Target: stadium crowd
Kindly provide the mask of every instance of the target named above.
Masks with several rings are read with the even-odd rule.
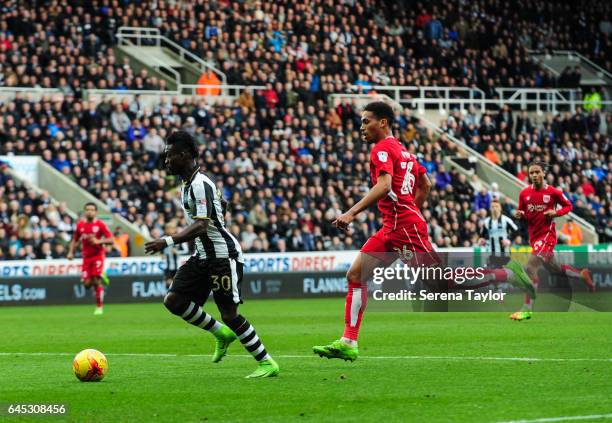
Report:
[[[0,105],[0,154],[36,154],[109,206],[112,212],[120,214],[137,225],[145,235],[159,236],[170,219],[182,215],[174,182],[159,165],[164,137],[176,127],[191,131],[200,142],[203,166],[218,178],[218,184],[229,204],[228,224],[231,231],[238,234],[246,251],[318,250],[356,248],[380,225],[374,212],[364,216],[350,236],[338,232],[330,223],[336,213],[349,207],[367,191],[369,183],[368,146],[359,140],[358,115],[348,103],[329,109],[322,103],[307,107],[300,101],[295,108],[282,104],[283,113],[262,108],[207,106],[202,100],[181,104],[163,103],[151,110],[134,105],[103,102],[97,105],[78,101],[46,101],[34,102],[19,99]],[[442,154],[453,154],[454,145],[441,136],[438,140],[408,110],[397,116],[396,131],[421,158],[437,184],[427,216],[431,215],[434,240],[439,246],[462,245],[475,241],[478,219],[473,204],[473,189],[470,183],[443,169]],[[124,116],[127,124],[122,127],[118,116]],[[256,104],[265,100],[256,96],[251,103]],[[459,224],[464,229],[461,234],[454,232]],[[186,224],[182,218],[178,226]]]
[[[112,2],[105,0],[77,3],[62,0],[48,4],[13,0],[5,2],[0,12],[0,85],[57,87],[77,97],[87,88],[136,89],[166,89],[165,81],[143,71],[136,74],[127,62],[117,62],[112,53],[118,27],[152,27],[224,72],[230,83],[251,85],[270,83],[275,91],[304,91],[315,100],[333,92],[345,92],[355,85],[366,88],[372,84],[414,86],[448,86],[479,87],[489,97],[495,97],[495,87],[576,87],[580,80],[579,69],[568,69],[559,81],[548,71],[530,60],[526,50],[570,49],[579,51],[611,70],[610,4],[601,1],[588,8],[568,3],[558,6],[540,0],[522,0],[519,5],[509,0],[465,4],[459,0],[426,3],[414,1],[395,2],[343,0],[340,4],[330,0],[264,2],[260,1]]]
[[[173,178],[168,176],[159,163],[165,136],[178,127],[192,133],[200,144],[203,166],[214,175],[229,204],[228,227],[238,236],[246,252],[356,249],[380,224],[376,212],[365,213],[348,236],[332,227],[331,219],[362,197],[369,187],[368,147],[358,139],[359,117],[349,102],[329,108],[326,95],[378,84],[479,87],[489,98],[496,95],[494,87],[577,87],[580,73],[569,68],[558,80],[528,59],[526,49],[575,48],[610,70],[609,5],[603,4],[576,12],[571,4],[552,10],[544,1],[524,1],[519,8],[507,1],[471,3],[467,8],[459,0],[408,7],[371,0],[365,2],[317,0],[308,3],[247,1],[133,2],[94,1],[76,5],[62,0],[35,8],[32,2],[6,1],[0,11],[0,85],[56,87],[64,91],[63,99],[30,100],[21,96],[0,104],[0,154],[36,154],[140,228],[142,234],[159,237],[168,223],[185,225]],[[550,183],[562,187],[581,216],[597,225],[602,243],[612,239],[610,153],[611,115],[593,110],[549,117],[543,122],[533,122],[529,115],[504,109],[481,116],[471,109],[465,116],[454,112],[441,127],[521,179],[526,177],[525,163],[536,156],[551,163]],[[111,50],[119,26],[150,26],[224,70],[230,83],[266,85],[265,91],[243,92],[234,105],[212,106],[196,98],[180,104],[169,96],[150,108],[137,97],[130,101],[105,100],[98,103],[81,98],[84,88],[136,89],[166,89],[165,81],[142,71],[135,75],[127,61],[118,63]],[[395,132],[424,165],[436,185],[424,210],[433,243],[439,247],[471,246],[478,241],[479,226],[496,194],[444,168],[443,155],[456,154],[456,145],[428,130],[408,109],[396,116]],[[14,190],[0,205],[4,234],[0,258],[23,258],[41,254],[45,243],[59,255],[74,223],[64,212],[57,220],[48,217],[47,199],[9,182],[3,190]],[[3,245],[18,233],[32,233],[21,246]],[[506,199],[501,199],[507,215],[511,208]],[[53,233],[52,239],[43,239],[41,233]],[[552,21],[564,30],[553,32]],[[39,230],[43,223],[53,230]],[[524,243],[524,233],[515,240]]]
[[[159,166],[164,137],[178,127],[192,132],[199,141],[204,168],[217,177],[218,185],[229,202],[228,227],[241,241],[245,251],[337,250],[357,248],[380,225],[375,212],[366,213],[348,236],[336,230],[330,223],[338,212],[347,209],[367,191],[369,184],[368,146],[358,139],[359,116],[347,102],[330,109],[322,101],[311,107],[299,100],[296,107],[289,107],[284,98],[278,108],[254,107],[266,99],[257,94],[243,105],[244,95],[233,107],[209,106],[203,101],[195,100],[180,104],[165,100],[151,110],[133,103],[102,102],[98,104],[77,101],[31,102],[20,99],[0,105],[0,154],[36,154],[107,204],[114,213],[118,213],[137,225],[145,235],[160,236],[169,222],[185,226],[173,179]],[[574,140],[562,128],[579,119],[583,114],[548,117],[541,125],[505,109],[496,115],[454,114],[440,126],[451,134],[464,138],[469,134],[468,144],[524,180],[526,161],[539,155],[553,165],[550,182],[562,187],[575,204],[578,213],[602,228],[602,241],[608,240],[610,207],[609,134],[598,129],[591,134],[588,130]],[[456,153],[456,146],[443,136],[437,137],[406,109],[396,116],[395,131],[426,168],[435,186],[424,213],[429,222],[432,240],[439,247],[474,245],[478,240],[479,226],[497,192],[490,193],[476,183],[445,169],[442,156]],[[505,213],[510,214],[511,205],[502,197]],[[610,120],[610,115],[599,115],[601,119]],[[508,126],[503,119],[513,120]]]
[[[8,165],[0,165],[0,260],[13,259],[27,260],[32,259],[43,259],[64,257],[72,234],[74,221],[66,211],[65,204],[54,205],[46,192],[39,194],[34,190],[16,182],[8,173]]]

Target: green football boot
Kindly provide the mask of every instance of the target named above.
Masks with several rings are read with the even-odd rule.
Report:
[[[358,348],[349,346],[341,340],[336,340],[329,345],[321,346],[313,346],[313,352],[321,357],[333,358],[337,358],[353,362],[358,358]]]
[[[254,372],[244,378],[259,378],[274,377],[278,375],[280,370],[278,365],[272,358],[268,358],[259,362],[258,367]]]
[[[515,260],[510,260],[505,267],[513,272],[513,277],[509,278],[508,282],[525,292],[532,300],[536,298],[536,291],[532,281],[524,269],[522,265]]]
[[[533,312],[531,311],[517,311],[510,316],[511,319],[517,321],[521,321],[531,319]]]
[[[231,343],[237,339],[237,337],[233,331],[226,326],[224,324],[217,332],[213,333],[216,339],[215,351],[212,357],[212,362],[216,363],[220,362],[227,353],[228,348]]]
[[[107,272],[105,272],[101,274],[101,278],[102,282],[109,287],[110,281],[106,273]]]

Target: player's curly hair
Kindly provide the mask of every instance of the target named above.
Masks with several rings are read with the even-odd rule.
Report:
[[[381,101],[374,101],[366,105],[363,110],[371,112],[378,120],[385,119],[387,120],[388,126],[392,126],[395,118],[395,115],[392,106],[385,102]]]
[[[528,166],[528,169],[532,167],[533,166],[539,166],[545,173],[547,172],[549,167],[547,163],[540,160],[534,160],[530,162]]]
[[[191,158],[198,158],[199,154],[195,138],[189,133],[185,131],[179,130],[180,131],[175,131],[167,137],[166,142],[167,145],[173,145],[177,147],[180,151],[185,151],[190,154]]]

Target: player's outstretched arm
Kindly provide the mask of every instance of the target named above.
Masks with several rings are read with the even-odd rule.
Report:
[[[523,193],[525,191],[521,191],[519,195],[518,207],[515,211],[513,215],[515,219],[522,219],[525,215],[526,206]]]
[[[77,244],[78,241],[73,237],[73,238],[70,243],[68,251],[66,257],[68,260],[72,260],[74,258],[74,254]]]
[[[561,208],[555,211],[554,217],[559,217],[565,215],[569,213],[573,210],[573,206],[571,202],[566,198],[562,191],[558,190],[555,190],[555,195],[557,204],[561,206]]]
[[[385,173],[379,176],[377,182],[368,193],[368,194],[357,203],[347,212],[337,217],[332,223],[337,227],[341,229],[346,229],[348,226],[360,212],[366,209],[388,194],[391,190],[392,179],[391,175]]]
[[[145,244],[145,254],[153,254],[158,252],[169,246],[191,241],[207,232],[209,218],[196,218],[192,224],[177,234],[172,236],[165,236]]]
[[[418,178],[416,188],[415,186],[416,193],[414,201],[416,206],[420,209],[422,208],[423,204],[428,197],[432,187],[432,183],[426,174],[423,174]]]
[[[107,238],[95,239],[97,238],[93,238],[89,241],[93,244],[96,245],[102,245],[100,244],[106,245],[106,244],[110,245],[114,244],[114,239],[111,237],[105,237]]]

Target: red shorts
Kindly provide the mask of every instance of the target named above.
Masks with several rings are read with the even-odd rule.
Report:
[[[94,257],[83,258],[82,271],[82,275],[81,279],[86,280],[95,277],[99,277],[102,275],[104,266],[104,256],[98,256]]]
[[[535,240],[530,240],[533,255],[547,261],[551,260],[554,256],[554,249],[556,245],[556,237],[547,236],[543,238],[539,238]]]
[[[399,258],[406,264],[415,265],[424,265],[428,266],[441,263],[440,259],[429,241],[427,225],[424,221],[408,226],[400,228],[393,231],[389,231],[383,228],[370,237],[363,246],[360,251],[364,253],[375,257],[389,265]]]

